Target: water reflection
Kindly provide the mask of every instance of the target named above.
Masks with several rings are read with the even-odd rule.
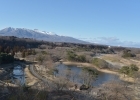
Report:
[[[19,64],[18,66],[14,67],[12,74],[12,81],[14,84],[23,85],[25,84],[25,76],[23,66],[22,68]]]
[[[87,80],[90,82],[92,82],[92,86],[98,86],[105,83],[106,82],[113,80],[119,80],[118,76],[113,74],[106,73],[100,72],[99,73],[97,77],[93,77],[89,78],[90,76],[86,73],[88,72],[83,71],[81,67],[74,66],[72,65],[73,66],[68,66],[61,64],[57,66],[56,67],[54,74],[54,75],[58,77],[59,76],[64,77],[75,83],[79,84],[83,84],[83,80],[85,80],[89,79],[91,80]]]

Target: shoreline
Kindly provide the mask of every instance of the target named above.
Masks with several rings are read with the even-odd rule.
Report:
[[[77,62],[72,62],[66,61],[68,62],[62,62],[62,64],[69,65],[76,65],[78,67],[87,67],[94,68],[98,71],[106,73],[115,74],[117,75],[119,73],[117,72],[106,69],[100,69],[93,65],[89,63],[85,63]]]
[[[93,65],[89,63],[73,62],[67,61],[63,61],[62,64],[67,65],[76,65],[78,67],[86,67],[95,68],[97,71],[105,73],[114,74],[120,77],[118,78],[123,81],[130,82],[134,83],[134,79],[130,77],[123,77],[123,75],[118,73],[118,72],[113,71],[106,69],[100,69]]]

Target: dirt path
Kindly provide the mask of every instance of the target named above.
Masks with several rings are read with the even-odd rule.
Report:
[[[31,74],[27,66],[25,69],[25,73],[27,77],[26,79],[27,83],[27,85],[32,86],[30,85],[34,85],[37,81],[38,83],[38,79]]]

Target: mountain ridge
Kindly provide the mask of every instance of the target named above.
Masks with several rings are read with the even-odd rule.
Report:
[[[51,32],[41,31],[37,29],[31,30],[33,29],[19,28],[8,27],[0,30],[0,35],[3,36],[15,36],[20,38],[24,37],[25,38],[32,38],[34,39],[47,41],[54,42],[62,42],[77,43],[87,44],[90,42],[83,41],[72,37],[66,36],[62,36],[58,35],[53,32]]]

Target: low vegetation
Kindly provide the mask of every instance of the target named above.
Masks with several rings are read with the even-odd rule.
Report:
[[[40,63],[42,63],[44,60],[44,56],[42,55],[40,55],[36,57],[36,60]]]
[[[86,58],[85,55],[78,55],[72,51],[68,51],[67,54],[67,59],[70,61],[82,62],[86,62]]]
[[[96,70],[92,68],[86,67],[84,67],[81,69],[87,73],[90,73],[88,74],[95,76],[96,78],[98,74],[97,70]]]
[[[132,51],[128,50],[124,50],[123,53],[122,57],[126,58],[129,57],[136,57],[136,55],[130,52]]]
[[[42,50],[41,52],[44,56],[45,54],[46,56],[47,52]]]
[[[24,87],[20,86],[16,87],[12,87],[5,84],[7,83],[2,84],[0,80],[0,100],[135,100],[135,96],[139,98],[136,100],[140,100],[139,95],[140,79],[139,70],[139,66],[133,64],[129,66],[123,66],[121,69],[121,65],[117,70],[120,68],[119,72],[127,76],[131,77],[135,79],[135,83],[132,87],[129,83],[119,81],[109,82],[102,85],[98,87],[93,88],[93,84],[96,80],[99,73],[96,70],[89,67],[84,67],[81,72],[78,73],[74,72],[70,69],[62,72],[62,76],[63,75],[67,76],[65,78],[56,76],[61,72],[53,68],[55,62],[62,60],[62,62],[68,60],[80,64],[80,62],[87,62],[83,64],[91,63],[97,67],[102,69],[106,68],[109,69],[114,65],[107,61],[100,58],[93,58],[94,55],[100,56],[109,54],[109,55],[113,54],[115,59],[116,55],[123,51],[123,55],[119,56],[120,58],[135,57],[136,53],[121,47],[111,47],[100,45],[94,45],[66,43],[55,43],[39,41],[34,40],[30,39],[21,38],[21,39],[14,37],[5,37],[5,39],[0,37],[0,64],[5,64],[14,62],[14,56],[17,60],[22,57],[27,61],[26,63],[22,62],[22,63],[27,64],[27,62],[32,62],[29,64],[35,64],[36,66],[34,71],[42,77],[46,82],[40,80],[33,85],[29,88]],[[33,82],[34,78],[30,79],[27,73],[27,77],[29,81]],[[4,72],[1,75],[7,74],[4,69],[0,72]],[[81,83],[80,85],[75,82],[80,81]],[[128,59],[123,60],[127,63]],[[48,77],[54,81],[47,79]],[[15,61],[21,61],[20,59]],[[114,60],[114,62],[118,62],[116,61]],[[136,88],[132,88],[135,86]],[[123,65],[129,65],[125,64]]]
[[[33,49],[24,49],[21,54],[22,58],[26,58],[24,57],[31,55],[36,55],[36,51]]]
[[[139,69],[136,65],[132,64],[129,66],[124,66],[119,70],[121,74],[122,72],[124,74],[124,78],[126,74],[127,75],[131,77],[135,76],[134,75]]]
[[[96,66],[97,66],[97,67],[102,69],[103,68],[109,68],[109,63],[102,59],[98,58],[94,58],[92,61],[92,64]]]
[[[85,85],[87,87],[92,87],[93,85],[93,83],[96,79],[98,75],[98,72],[94,69],[86,67],[85,67],[81,70],[83,71],[80,76],[81,76],[82,81],[83,85]]]

